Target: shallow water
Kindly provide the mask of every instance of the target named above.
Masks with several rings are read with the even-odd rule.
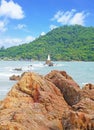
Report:
[[[94,62],[73,62],[75,61],[69,62],[54,62],[54,66],[48,67],[50,66],[45,66],[43,61],[39,62],[40,61],[31,61],[33,62],[27,61],[0,61],[0,100],[4,98],[8,92],[16,82],[14,81],[10,81],[9,78],[11,76],[14,74],[17,75],[21,75],[23,72],[28,71],[33,71],[38,73],[44,75],[48,73],[52,70],[65,70],[69,75],[73,77],[73,79],[82,87],[84,84],[89,83],[93,83],[94,85]],[[22,71],[18,71],[14,70],[16,68],[22,68]]]

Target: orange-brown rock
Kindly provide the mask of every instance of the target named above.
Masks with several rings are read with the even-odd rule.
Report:
[[[48,73],[45,77],[51,81],[53,83],[60,89],[62,94],[63,94],[64,98],[68,104],[72,106],[73,105],[77,103],[78,101],[79,103],[80,97],[80,96],[78,92],[80,91],[80,88],[78,84],[73,80],[71,76],[69,76],[65,71],[61,71],[53,70],[55,71],[51,71],[49,74]]]
[[[93,90],[94,89],[94,85],[90,83],[87,84],[81,89],[86,90],[91,90],[92,89]]]
[[[90,84],[85,85],[81,90],[79,86],[65,71],[58,71],[54,70],[45,76],[42,76],[32,72],[31,74],[30,72],[22,74],[21,78],[20,79],[13,87],[4,100],[0,102],[0,130],[94,130],[94,85]]]
[[[63,113],[62,118],[62,125],[64,130],[94,130],[94,85],[90,84],[85,85],[83,88],[84,89],[80,89],[79,85],[77,85],[73,79],[64,71],[58,71],[54,70],[45,76],[45,77],[56,85],[61,91],[61,92],[64,96],[64,98],[69,105],[71,105],[72,109],[73,110],[66,111]]]
[[[17,75],[13,75],[8,78],[11,80],[19,80],[20,78],[20,76],[19,75],[15,76]]]
[[[65,101],[59,89],[52,83],[46,79],[44,77],[34,73],[25,73],[19,81],[11,90],[3,101],[1,102],[0,107],[0,130],[63,130],[61,122],[62,116],[62,115],[65,110],[69,110],[70,108],[66,102]]]
[[[94,130],[94,118],[90,119],[92,118],[88,115],[82,112],[67,111],[63,114],[62,123],[63,125],[63,129],[66,130]]]
[[[88,85],[85,85],[83,89],[79,91],[80,97],[80,101],[76,104],[72,106],[73,110],[75,111],[74,116],[75,114],[74,118],[76,118],[73,120],[77,119],[79,121],[76,121],[75,125],[73,125],[74,130],[78,129],[78,130],[82,129],[81,130],[87,129],[85,130],[93,130],[94,128],[94,87],[93,87],[94,85],[90,84],[86,84]],[[78,116],[76,116],[76,114],[79,115],[79,112],[81,114],[83,118],[82,119],[80,115],[80,117]],[[72,120],[72,118],[70,115],[70,120]],[[71,121],[70,124],[72,124]],[[69,118],[69,115],[68,116]]]
[[[85,99],[80,100],[80,102],[75,105],[72,106],[75,111],[83,112],[90,115],[94,115],[94,101],[88,98],[83,98]]]
[[[92,84],[87,84],[83,87],[82,91],[81,89],[79,93],[80,95],[80,101],[76,104],[71,107],[75,108],[73,109],[77,111],[83,112],[90,115],[94,115],[94,85]]]

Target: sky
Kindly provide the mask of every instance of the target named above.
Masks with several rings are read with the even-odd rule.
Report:
[[[0,0],[0,47],[4,46],[5,48],[13,46],[16,46],[24,43],[28,43],[34,40],[40,36],[40,35],[44,35],[51,30],[60,26],[69,25],[74,25],[76,24],[84,26],[94,26],[94,0]]]

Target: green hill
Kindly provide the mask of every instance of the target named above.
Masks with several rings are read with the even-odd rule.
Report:
[[[84,27],[82,26],[77,25],[73,26],[63,26],[55,29],[47,33],[46,35],[42,36],[41,36],[34,41],[28,44],[25,44],[8,48],[7,49],[1,48],[0,53],[0,58],[6,58],[4,57],[15,59],[31,59],[40,60],[44,60],[46,59],[48,54],[50,54],[52,60],[68,60],[66,61],[73,60],[77,60],[90,61],[94,61],[94,27]]]

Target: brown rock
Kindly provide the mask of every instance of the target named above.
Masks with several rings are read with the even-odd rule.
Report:
[[[80,100],[80,102],[75,105],[72,106],[75,111],[83,112],[90,115],[94,115],[94,101],[88,98],[83,98],[85,99]]]
[[[91,90],[92,89],[93,90],[94,89],[94,85],[90,83],[87,84],[81,89],[86,90]]]
[[[1,107],[0,114],[0,129],[2,130],[4,129],[9,130],[13,129],[11,130],[63,130],[61,122],[63,112],[66,110],[69,110],[70,108],[66,102],[65,101],[59,89],[52,83],[46,79],[44,77],[34,73],[25,73],[19,81],[12,89],[8,94],[5,99],[1,102],[0,109]]]
[[[72,106],[73,110],[65,111],[62,116],[62,125],[64,130],[94,130],[94,85],[90,84],[88,84],[81,90],[79,86],[65,71],[52,71],[52,72],[46,75],[47,80],[48,79],[56,85],[61,91],[61,92],[64,96],[64,98],[68,104]]]
[[[55,70],[48,74],[44,77],[35,73],[30,73],[30,72],[22,74],[21,78],[20,79],[7,95],[5,99],[2,101],[0,101],[0,130],[94,130],[94,85],[90,84],[88,84],[82,89],[80,89],[79,85],[73,80],[71,76],[70,76],[64,71],[57,71]]]
[[[92,84],[87,84],[83,89],[79,91],[80,99],[80,101],[76,104],[72,106],[72,107],[74,111],[74,113],[72,110],[72,112],[74,116],[73,122],[72,120],[72,116],[68,116],[72,114],[67,115],[69,119],[69,121],[67,118],[66,122],[71,125],[68,130],[70,130],[70,128],[74,130],[77,130],[75,129],[80,130],[80,129],[82,130],[86,129],[87,130],[93,130],[94,128],[94,88]],[[63,123],[66,121],[62,120],[64,121]]]
[[[63,94],[64,98],[68,104],[72,106],[73,105],[77,103],[78,101],[79,103],[80,97],[80,96],[78,92],[80,91],[80,88],[78,84],[73,80],[71,76],[69,76],[65,71],[61,71],[53,70],[55,71],[51,71],[49,74],[48,73],[45,77],[51,81],[53,83],[60,89],[62,94]]]
[[[20,78],[20,76],[19,75],[15,76],[17,75],[13,75],[8,79],[13,80],[19,80]]]
[[[86,98],[88,98],[94,101],[94,89],[89,89],[85,90],[87,89],[83,89],[79,92],[80,96],[80,100]]]
[[[94,115],[94,85],[90,84],[86,84],[88,85],[85,85],[83,89],[79,91],[80,99],[80,101],[76,104],[72,106],[74,110],[78,111],[83,112],[90,115]]]
[[[81,112],[67,111],[63,114],[62,122],[63,126],[63,129],[66,130],[94,130],[94,118],[91,119],[90,116]]]

